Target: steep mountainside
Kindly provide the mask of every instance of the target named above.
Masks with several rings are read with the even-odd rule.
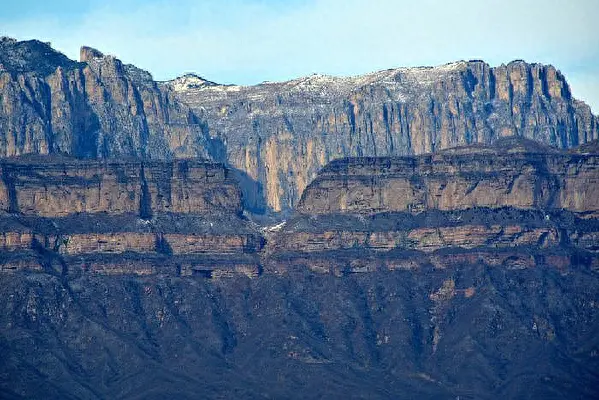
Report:
[[[287,223],[260,228],[241,216],[241,198],[229,171],[218,164],[196,161],[159,162],[74,160],[61,157],[22,157],[1,161],[0,267],[0,398],[25,398],[397,398],[595,398],[599,397],[599,198],[596,194],[599,166],[595,143],[566,153],[524,140],[501,140],[496,147],[468,146],[424,156],[342,159],[328,165],[303,194],[297,213]]]
[[[509,206],[523,209],[562,210],[599,214],[599,158],[591,154],[562,153],[528,140],[511,138],[498,140],[493,147],[478,145],[455,148],[417,157],[367,157],[335,160],[322,169],[317,177],[305,192],[298,206],[298,210],[305,213],[366,212],[406,212],[417,213],[430,209],[437,209],[447,211],[483,207],[497,208]]]
[[[245,273],[255,275],[260,269],[256,253],[263,245],[262,237],[241,217],[241,193],[223,165],[189,160],[170,162],[151,161],[109,162],[62,158],[24,157],[0,162],[0,206],[3,212],[0,216],[0,271],[18,270],[43,271],[60,275],[81,271],[104,274],[154,274],[159,271],[180,275]]]
[[[115,158],[123,156],[132,156],[163,159],[174,157],[208,157],[210,145],[206,140],[199,122],[189,108],[173,99],[167,92],[161,91],[149,73],[130,65],[125,65],[115,58],[86,47],[81,48],[81,62],[74,62],[52,49],[48,44],[36,41],[19,42],[8,38],[0,38],[0,156],[10,156],[28,153],[67,153],[78,157],[93,158]]]
[[[0,43],[0,155],[9,156],[27,153],[64,153],[87,158],[117,158],[124,155],[156,159],[202,157],[225,163],[234,169],[243,191],[245,207],[254,212],[291,210],[319,169],[333,159],[350,156],[388,156],[424,153],[458,145],[489,143],[502,136],[519,135],[562,148],[583,144],[599,137],[599,124],[589,107],[573,98],[565,78],[554,67],[517,61],[494,68],[480,61],[458,62],[437,67],[399,68],[348,78],[314,75],[280,83],[266,83],[254,86],[219,85],[190,74],[169,82],[155,83],[149,73],[90,48],[82,47],[80,62],[71,61],[45,43],[1,38]]]
[[[599,138],[599,122],[586,105],[573,99],[566,80],[554,67],[517,61],[493,69],[480,60],[433,67],[392,69],[362,76],[347,78],[314,75],[283,83],[269,83],[248,87],[214,85],[192,76],[185,76],[169,84],[177,98],[190,105],[206,123],[209,135],[226,143],[226,162],[262,183],[268,206],[277,211],[293,207],[305,188],[320,168],[333,159],[350,156],[385,156],[427,153],[446,148],[474,143],[490,143],[500,137],[517,135],[562,148],[574,146]]]

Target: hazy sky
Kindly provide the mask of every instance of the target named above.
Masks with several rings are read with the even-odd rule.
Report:
[[[576,97],[588,102],[596,114],[599,110],[599,0],[293,0],[287,1],[265,0],[179,0],[102,0],[3,0],[0,18],[0,34],[23,39],[35,38],[46,41],[72,58],[77,58],[80,45],[88,45],[148,70],[159,80],[170,79],[186,72],[195,72],[208,79],[223,83],[253,84],[266,80],[284,80],[316,72],[337,75],[351,75],[400,66],[436,65],[462,59],[482,59],[495,66],[516,59],[553,64],[566,75]]]

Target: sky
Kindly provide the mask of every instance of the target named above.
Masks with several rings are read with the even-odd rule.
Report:
[[[355,75],[393,67],[437,65],[459,60],[481,59],[494,66],[517,59],[554,65],[566,75],[574,96],[588,103],[596,115],[599,110],[599,0],[233,0],[118,0],[3,0],[0,16],[0,35],[51,42],[53,47],[77,60],[80,46],[87,45],[151,72],[156,80],[168,80],[191,71],[218,83],[255,84],[264,81],[280,81],[314,73],[337,75]]]

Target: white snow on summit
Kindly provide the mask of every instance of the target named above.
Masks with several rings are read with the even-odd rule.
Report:
[[[178,92],[186,91],[190,89],[199,89],[209,87],[220,86],[214,82],[209,81],[195,74],[186,74],[173,80],[169,81],[175,91]]]
[[[191,90],[236,92],[251,88],[255,90],[262,88],[267,89],[276,86],[283,88],[289,91],[326,92],[334,87],[336,92],[346,92],[357,87],[361,87],[374,84],[397,85],[399,80],[404,79],[412,84],[428,85],[436,81],[441,77],[450,73],[464,69],[468,65],[464,60],[433,67],[406,67],[384,70],[356,76],[340,77],[317,73],[287,81],[279,82],[266,81],[256,85],[245,86],[237,85],[220,85],[193,74],[186,74],[169,82],[176,92]]]

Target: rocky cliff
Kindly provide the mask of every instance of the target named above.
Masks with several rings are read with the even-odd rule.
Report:
[[[583,144],[599,137],[599,124],[588,106],[574,99],[563,75],[553,67],[517,61],[494,68],[480,61],[458,62],[437,67],[399,68],[348,78],[314,75],[280,83],[265,83],[254,86],[219,85],[194,75],[186,75],[169,82],[155,83],[150,74],[91,48],[82,47],[79,62],[72,61],[45,43],[1,38],[0,43],[0,156],[9,156],[27,153],[66,153],[79,157],[117,158],[124,155],[158,159],[189,157],[207,157],[235,168],[243,189],[245,206],[253,212],[290,211],[296,204],[305,188],[321,167],[333,159],[351,156],[391,156],[427,153],[454,146],[475,143],[490,143],[500,137],[518,135],[562,148]]]
[[[584,256],[594,264],[598,263],[599,215],[599,159],[596,152],[560,152],[525,139],[509,139],[498,140],[493,147],[481,145],[453,148],[431,155],[378,158],[365,157],[336,160],[326,166],[304,192],[295,217],[286,223],[270,241],[269,248],[273,256],[272,268],[283,271],[290,266],[337,274],[399,269],[418,269],[428,265],[445,268],[452,264],[482,263],[510,268],[526,268],[541,263],[571,264],[571,258]]]
[[[0,156],[11,156],[29,153],[65,153],[84,158],[114,158],[129,156],[164,159],[173,157],[208,156],[210,146],[198,120],[188,107],[178,102],[168,93],[160,89],[150,74],[131,65],[124,64],[113,56],[105,56],[99,51],[84,46],[81,50],[80,62],[73,61],[52,49],[49,44],[33,40],[22,42],[3,37],[0,41]]]
[[[597,214],[599,210],[599,159],[596,154],[583,154],[559,152],[528,140],[511,138],[498,140],[494,146],[474,145],[455,148],[417,157],[374,158],[367,157],[336,160],[327,165],[305,191],[298,206],[298,212],[315,214],[342,212],[370,213],[383,212],[405,212],[418,213],[431,209],[448,211],[481,207],[513,207],[521,209],[564,210]]]
[[[262,228],[243,217],[240,192],[227,169],[218,164],[188,159],[174,162],[75,160],[56,156],[20,157],[1,161],[0,298],[4,307],[0,315],[0,396],[7,398],[198,398],[320,398],[327,397],[368,398],[597,398],[599,360],[599,223],[596,190],[599,173],[597,143],[591,143],[566,153],[521,139],[500,141],[494,146],[467,146],[422,156],[342,159],[329,164],[304,192],[298,210],[290,221]]]
[[[241,218],[241,192],[223,165],[193,160],[165,161],[113,161],[79,160],[62,157],[27,156],[0,161],[0,206],[3,213],[0,217],[0,270],[47,270],[61,274],[68,270],[82,270],[100,273],[135,274],[165,273],[174,275],[246,273],[256,275],[260,269],[257,254],[263,244],[262,237]]]
[[[59,157],[47,158],[24,157],[0,161],[0,208],[8,212],[49,217],[63,216],[75,213],[92,213],[107,212],[112,214],[133,213],[149,219],[156,212],[189,213],[202,213],[223,210],[236,214],[241,212],[241,194],[229,171],[219,164],[190,160],[181,160],[172,162],[112,161],[79,160]]]
[[[268,83],[247,87],[208,84],[199,77],[186,76],[167,84],[177,98],[189,105],[205,121],[208,134],[225,144],[227,163],[242,170],[263,185],[267,205],[276,211],[293,208],[306,186],[316,175],[317,171],[331,160],[351,156],[392,156],[428,153],[447,148],[475,143],[490,143],[501,137],[517,135],[562,148],[574,146],[599,138],[599,123],[588,107],[573,98],[565,78],[554,67],[517,61],[494,68],[481,61],[468,61],[433,67],[392,69],[350,78],[314,75],[280,83]]]

